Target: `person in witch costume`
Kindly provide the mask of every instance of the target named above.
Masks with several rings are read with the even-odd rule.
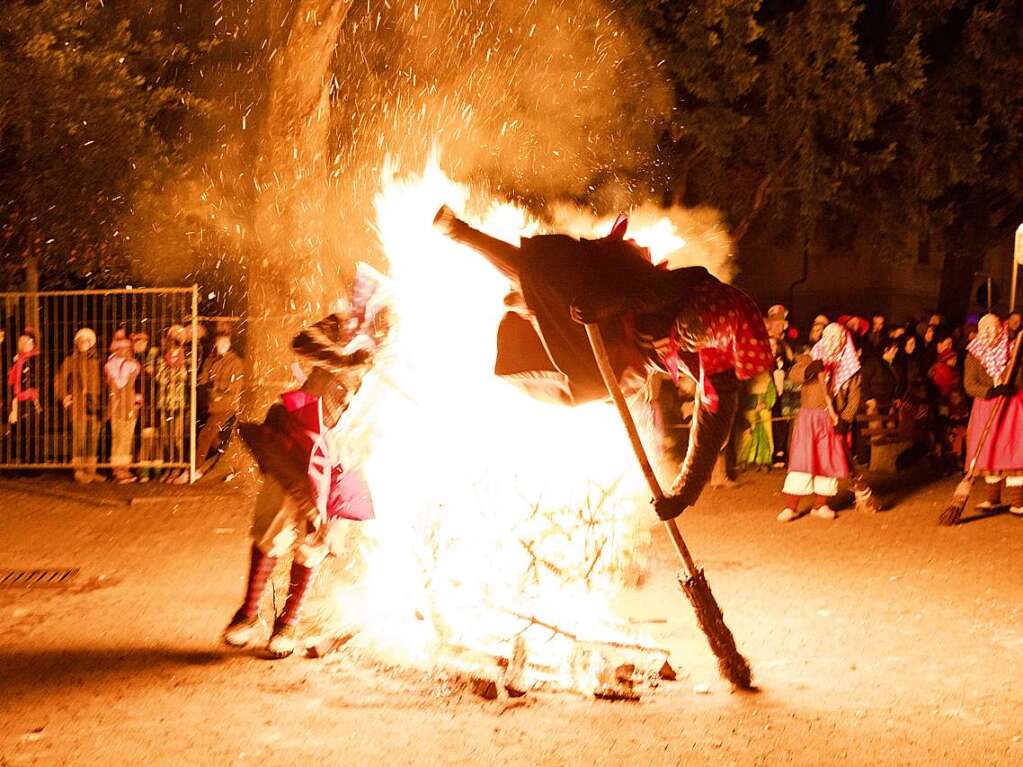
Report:
[[[659,370],[676,380],[684,374],[698,383],[688,451],[669,495],[654,504],[661,520],[674,519],[698,499],[731,432],[739,401],[740,383],[772,369],[773,361],[761,310],[747,294],[716,279],[703,267],[668,270],[653,265],[648,251],[625,237],[628,219],[620,215],[607,238],[581,241],[565,235],[546,235],[522,238],[520,248],[484,234],[458,219],[448,206],[442,206],[434,220],[435,227],[448,237],[477,251],[514,283],[505,302],[509,309],[498,330],[495,373],[520,385],[532,396],[571,405],[608,397],[582,324],[598,324],[623,391],[634,394],[650,374]]]
[[[964,384],[967,394],[974,398],[967,429],[967,462],[977,455],[976,471],[985,477],[986,497],[977,507],[988,512],[1003,505],[1002,490],[1004,484],[1007,504],[1011,513],[1023,516],[1023,390],[1023,374],[1018,370],[1008,383],[1000,383],[1010,363],[1012,345],[1008,330],[995,314],[987,314],[978,322],[978,333],[968,346],[964,367]],[[1000,398],[1005,399],[1001,412],[977,454],[981,434]]]
[[[292,349],[310,369],[298,389],[283,393],[280,401],[270,407],[262,423],[241,423],[240,435],[257,460],[262,476],[262,486],[255,503],[249,572],[244,600],[222,635],[225,643],[240,648],[253,642],[259,629],[259,605],[268,579],[280,557],[292,553],[288,593],[281,613],[276,617],[266,649],[268,656],[281,659],[295,652],[300,611],[318,568],[327,556],[338,549],[343,531],[340,520],[362,521],[374,517],[368,485],[358,469],[341,465],[342,417],[387,334],[386,310],[379,296],[380,275],[360,263],[352,305],[348,311],[332,314],[299,333],[292,341]]]
[[[820,519],[833,520],[836,515],[829,502],[837,494],[839,480],[850,476],[849,451],[843,443],[859,408],[861,398],[860,363],[850,331],[843,324],[831,323],[825,329],[820,340],[813,346],[809,354],[800,355],[790,373],[792,379],[801,385],[801,405],[792,432],[789,454],[789,470],[783,486],[786,504],[776,518],[781,522],[790,522],[801,516],[799,505],[802,497],[815,496],[810,514]],[[828,404],[829,396],[835,412],[834,419]]]

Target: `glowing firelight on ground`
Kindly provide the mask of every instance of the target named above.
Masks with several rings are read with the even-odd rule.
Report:
[[[599,403],[572,408],[538,402],[493,375],[496,333],[509,283],[479,256],[434,231],[431,217],[443,201],[487,232],[517,244],[519,235],[535,232],[539,225],[518,207],[471,195],[469,189],[450,180],[433,160],[423,173],[403,175],[394,163],[385,168],[376,202],[376,226],[389,263],[389,289],[395,320],[391,338],[349,412],[351,460],[362,463],[374,495],[378,519],[361,525],[358,547],[363,565],[351,584],[339,592],[340,613],[361,629],[356,643],[385,661],[431,667],[456,647],[508,657],[517,635],[531,662],[552,670],[549,681],[579,690],[593,685],[591,668],[582,669],[571,640],[520,617],[531,616],[585,638],[635,642],[638,638],[623,629],[611,606],[627,578],[643,568],[639,552],[654,521],[643,482],[613,407]],[[678,243],[662,226],[652,241]]]

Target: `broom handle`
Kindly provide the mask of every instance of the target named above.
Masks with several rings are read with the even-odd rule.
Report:
[[[615,404],[647,483],[655,501],[662,500],[665,496],[647,455],[628,405],[618,383],[600,330],[597,324],[586,323],[585,329],[602,378]],[[675,520],[666,520],[664,525],[689,576],[697,575],[697,567],[679,530]]]
[[[970,480],[974,479],[976,466],[992,427],[1004,407],[1005,397],[1001,396],[988,417],[965,475],[965,479]],[[1003,385],[1013,378],[1018,361],[1021,342],[1023,339],[1023,331],[1016,336],[1010,361],[1000,381],[995,381],[996,385]]]

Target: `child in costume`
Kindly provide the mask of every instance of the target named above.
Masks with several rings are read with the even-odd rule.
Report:
[[[137,479],[128,468],[133,459],[135,431],[138,411],[136,380],[142,368],[134,356],[131,341],[122,331],[118,331],[110,347],[110,354],[104,366],[104,371],[108,388],[108,415],[111,431],[111,451],[110,458],[114,480],[121,484],[133,482]]]
[[[774,379],[770,373],[764,372],[747,382],[740,404],[740,411],[743,428],[740,439],[737,462],[748,469],[770,470],[774,459],[774,448],[772,426],[772,411],[777,398]]]

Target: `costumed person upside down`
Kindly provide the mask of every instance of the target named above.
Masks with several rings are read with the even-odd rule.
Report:
[[[255,502],[250,567],[244,599],[223,634],[226,644],[241,648],[255,640],[260,625],[259,612],[260,600],[279,557],[292,553],[288,594],[280,614],[275,617],[266,652],[272,658],[285,658],[296,649],[299,614],[318,567],[328,555],[338,552],[343,532],[341,520],[363,521],[374,516],[368,485],[358,468],[342,466],[340,454],[344,437],[341,418],[358,389],[388,331],[386,309],[380,298],[380,276],[360,263],[352,303],[348,311],[332,314],[299,333],[291,342],[295,354],[311,371],[299,373],[301,388],[283,393],[280,401],[270,407],[262,424],[241,423],[240,434],[259,464],[263,484]]]
[[[648,251],[625,237],[628,220],[620,216],[609,236],[599,240],[578,240],[561,234],[522,238],[520,248],[484,234],[458,219],[447,206],[441,207],[433,223],[445,235],[476,250],[514,283],[506,301],[509,309],[498,330],[495,373],[520,385],[533,396],[572,405],[609,397],[582,324],[598,324],[623,389],[635,391],[652,371],[691,377],[698,385],[688,452],[668,497],[654,503],[661,520],[673,519],[697,501],[730,434],[739,401],[740,383],[773,368],[774,362],[760,309],[746,293],[715,278],[703,267],[668,270],[653,265]]]

